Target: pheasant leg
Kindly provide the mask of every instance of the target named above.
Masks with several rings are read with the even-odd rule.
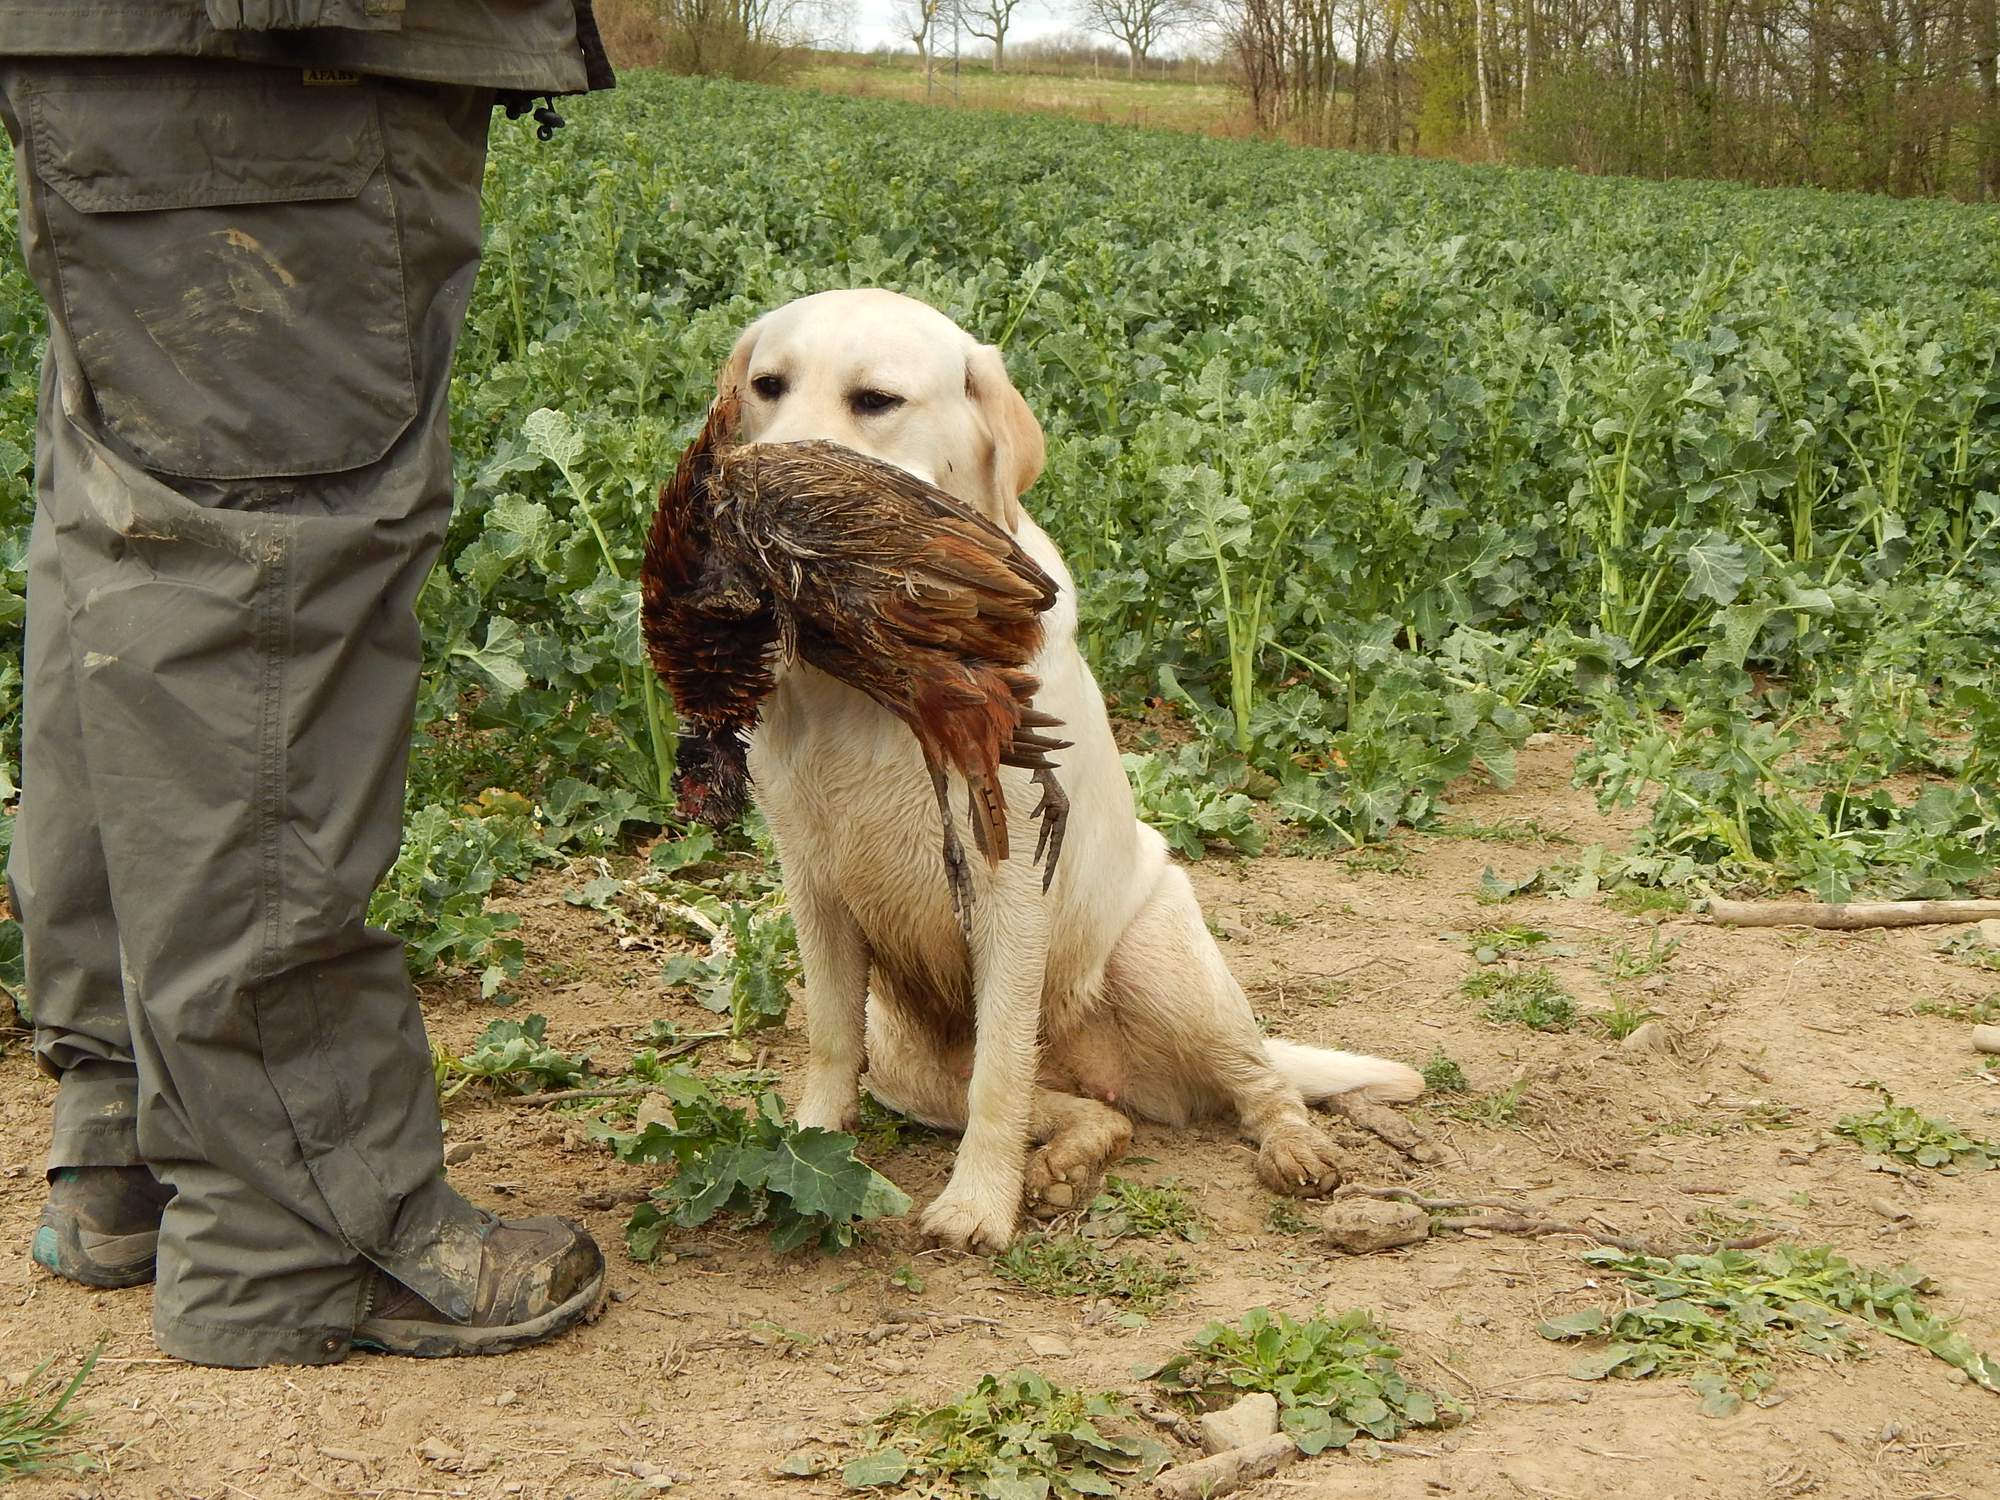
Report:
[[[1065,836],[1070,803],[1058,780],[1053,766],[1045,766],[1032,772],[1031,780],[1041,787],[1041,797],[1031,816],[1040,823],[1035,858],[1035,862],[1043,862],[1043,889],[1046,894],[1052,883]]]
[[[967,943],[972,939],[971,912],[973,897],[968,863],[956,831],[950,804],[948,778],[943,766],[931,762],[928,766],[943,825],[943,860],[954,907]]]

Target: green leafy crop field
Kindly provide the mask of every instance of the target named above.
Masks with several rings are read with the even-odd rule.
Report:
[[[1583,859],[1568,883],[1943,894],[1985,879],[2000,722],[1990,671],[2000,631],[2000,218],[1981,208],[1405,162],[635,75],[613,95],[575,103],[553,143],[500,124],[487,180],[488,254],[458,365],[454,419],[460,493],[448,550],[421,603],[432,667],[420,712],[410,843],[376,911],[415,939],[417,966],[475,964],[496,984],[519,955],[481,902],[492,882],[555,850],[602,849],[660,817],[673,726],[638,651],[635,566],[657,486],[710,396],[713,371],[743,322],[790,297],[824,287],[882,283],[926,298],[1004,350],[1049,436],[1050,468],[1029,499],[1078,575],[1088,651],[1119,713],[1174,721],[1175,753],[1134,757],[1145,807],[1190,854],[1217,840],[1253,848],[1271,831],[1337,850],[1437,818],[1446,784],[1474,770],[1504,781],[1532,728],[1583,727],[1596,741],[1578,766],[1606,800],[1639,800],[1653,820],[1628,851]],[[0,621],[20,620],[38,313],[13,258],[0,271]],[[0,792],[18,775],[18,634],[0,659]]]

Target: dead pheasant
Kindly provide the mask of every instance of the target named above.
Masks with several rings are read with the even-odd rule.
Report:
[[[801,660],[871,697],[913,730],[944,821],[944,860],[955,909],[970,928],[970,874],[950,816],[947,771],[965,777],[975,842],[991,864],[1007,858],[1009,845],[1000,766],[1026,768],[1040,787],[1038,848],[1046,890],[1060,854],[1068,807],[1049,755],[1069,744],[1046,733],[1060,722],[1031,706],[1039,681],[1026,669],[1043,641],[1040,617],[1057,599],[1056,585],[1007,533],[943,492],[901,470],[828,441],[730,446],[738,405],[724,396],[664,487],[644,565],[643,622],[651,662],[670,688],[685,723],[678,778],[684,814],[718,824],[739,816],[747,791],[746,740],[775,681],[775,660]]]

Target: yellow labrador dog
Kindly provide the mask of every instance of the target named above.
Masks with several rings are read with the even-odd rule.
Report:
[[[937,836],[937,805],[913,736],[867,697],[801,664],[785,669],[749,747],[754,790],[776,840],[803,960],[809,1059],[798,1120],[833,1130],[854,1122],[861,1086],[893,1110],[964,1136],[950,1180],[922,1215],[923,1230],[949,1247],[1000,1251],[1013,1239],[1022,1207],[1078,1204],[1130,1141],[1130,1116],[1171,1124],[1231,1114],[1259,1149],[1259,1175],[1270,1189],[1313,1195],[1338,1184],[1335,1149],[1310,1119],[1306,1102],[1358,1090],[1385,1102],[1415,1098],[1423,1082],[1411,1068],[1386,1060],[1265,1039],[1208,931],[1186,874],[1169,861],[1162,837],[1138,821],[1099,690],[1076,647],[1074,585],[1055,548],[1019,502],[1044,465],[1044,436],[1000,358],[930,306],[881,290],[810,295],[768,314],[743,332],[718,380],[741,393],[743,441],[831,440],[899,466],[950,493],[1008,530],[1061,587],[1046,617],[1037,705],[1059,716],[1074,747],[1055,756],[1071,806],[1066,845],[1046,895],[1026,838],[997,869],[972,859],[975,900],[969,945],[950,901]],[[1037,794],[1025,771],[1003,770],[1011,823],[1025,829]]]

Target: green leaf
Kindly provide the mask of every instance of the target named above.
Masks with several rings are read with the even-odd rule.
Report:
[[[522,432],[532,450],[562,469],[572,468],[583,453],[583,440],[568,416],[561,411],[543,407],[532,411],[522,422]]]
[[[1712,531],[1688,548],[1684,561],[1689,580],[1688,589],[1693,596],[1709,599],[1726,606],[1736,598],[1748,576],[1748,557],[1740,543],[1720,532]]]
[[[856,1489],[900,1484],[910,1471],[910,1462],[904,1454],[892,1448],[878,1450],[852,1460],[843,1467],[842,1480],[849,1488]]]

